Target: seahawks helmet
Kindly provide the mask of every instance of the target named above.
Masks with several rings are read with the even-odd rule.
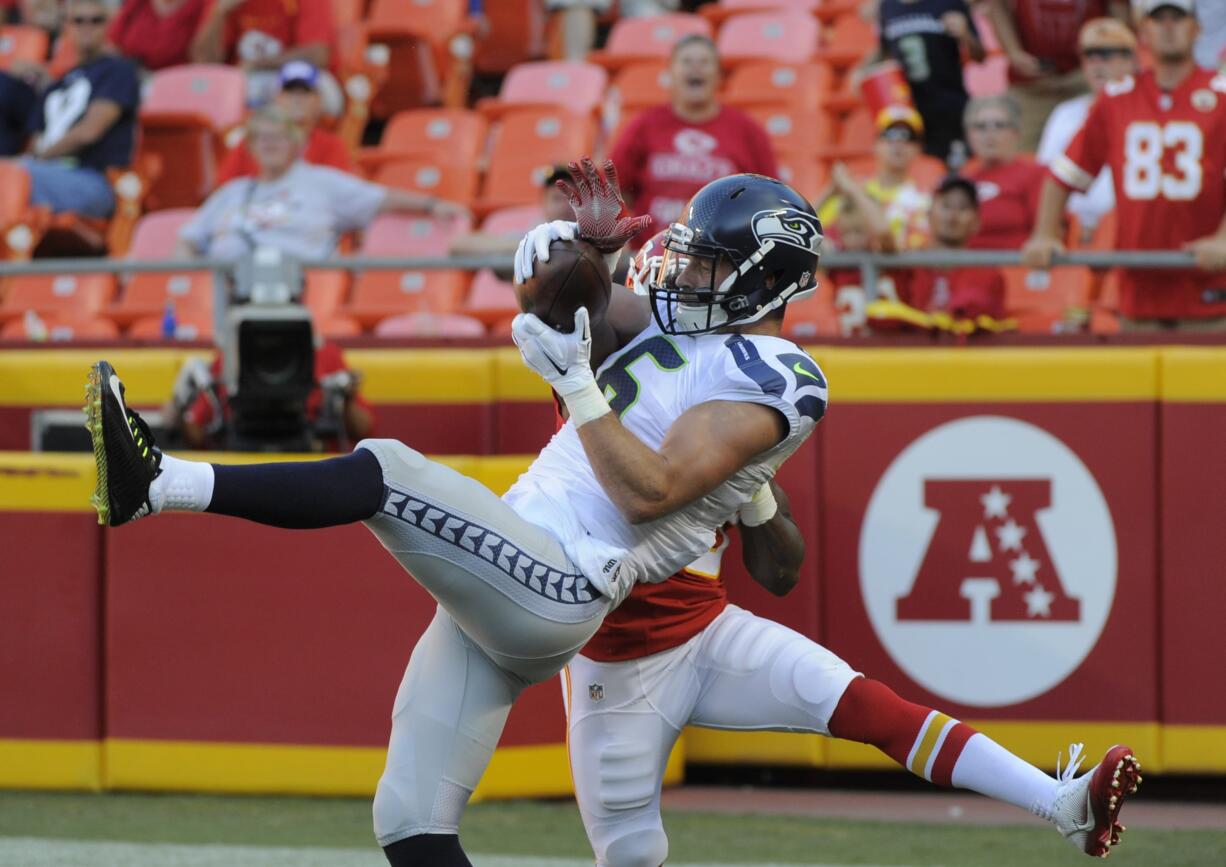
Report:
[[[719,179],[704,186],[688,203],[680,221],[670,225],[664,236],[664,254],[650,284],[653,312],[660,328],[668,334],[702,334],[728,325],[753,323],[786,303],[811,296],[816,290],[815,274],[823,235],[820,223],[810,202],[781,181],[755,174],[738,174]],[[716,276],[726,262],[732,271],[716,285]],[[678,283],[683,271],[688,277]]]

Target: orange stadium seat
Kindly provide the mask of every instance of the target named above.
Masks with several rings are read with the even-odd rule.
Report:
[[[592,152],[595,139],[595,122],[588,118],[555,109],[526,109],[502,116],[492,132],[489,164],[480,201],[476,205],[477,210],[483,212],[512,205],[531,204],[539,201],[541,184],[553,166],[574,161]]]
[[[332,0],[333,20],[334,24],[337,28],[360,23],[366,18],[367,0]]]
[[[213,336],[213,317],[211,312],[202,312],[195,309],[176,315],[176,325],[173,339],[182,340],[207,340]],[[147,340],[163,340],[163,316],[159,314],[137,320],[127,329],[127,336],[132,339]]]
[[[1001,95],[1009,88],[1008,74],[1009,66],[1007,58],[1002,55],[988,56],[983,63],[968,63],[964,65],[964,82],[967,90],[972,98],[979,97]]]
[[[42,64],[46,59],[49,42],[48,33],[39,27],[18,25],[0,26],[0,69],[7,70],[15,60]]]
[[[481,231],[490,234],[518,238],[543,221],[544,216],[538,204],[503,207],[488,214],[481,224]]]
[[[146,201],[150,210],[198,205],[215,187],[216,165],[224,149],[224,134],[242,121],[245,110],[246,87],[245,76],[239,68],[220,65],[189,65],[156,71],[150,79],[140,114],[141,153],[156,155],[165,169],[153,184]]]
[[[879,36],[873,24],[857,13],[851,13],[838,17],[824,33],[823,45],[818,54],[819,58],[841,69],[849,68],[858,64],[875,52],[879,45]]]
[[[717,41],[718,54],[725,66],[751,60],[770,60],[785,63],[806,63],[812,60],[818,47],[819,27],[817,20],[811,16],[800,12],[760,12],[734,16],[728,19],[721,28]]]
[[[1084,310],[1089,307],[1092,276],[1088,268],[1080,267],[1061,267],[1045,270],[1010,267],[1000,269],[1006,284],[1006,305],[1010,316],[1017,318],[1020,330],[1031,333],[1051,333],[1056,330],[1070,308]]]
[[[819,290],[816,295],[798,302],[789,303],[785,312],[782,332],[784,337],[797,342],[805,342],[824,337],[839,336],[840,330],[837,311],[833,305],[829,294]]]
[[[618,69],[630,63],[647,59],[665,59],[669,57],[673,46],[679,39],[690,35],[713,36],[710,22],[699,15],[684,13],[675,13],[648,17],[622,18],[614,23],[603,51],[589,52],[587,60],[612,69]]]
[[[471,231],[471,222],[467,219],[438,219],[422,216],[411,216],[400,214],[385,214],[377,217],[367,228],[363,236],[360,252],[367,256],[446,256],[454,239]]]
[[[0,339],[13,340],[44,339],[54,341],[93,340],[111,340],[118,339],[120,335],[118,327],[108,319],[100,317],[61,315],[55,315],[40,318],[41,330],[39,334],[30,334],[27,330],[27,324],[22,316],[8,322],[0,330]]]
[[[558,61],[545,61],[520,64],[511,69],[504,79],[497,100],[479,102],[478,109],[493,114],[528,107],[548,106],[559,107],[578,114],[593,114],[602,104],[608,77],[606,71],[595,64]]]
[[[384,338],[408,338],[485,337],[486,330],[482,322],[471,317],[455,313],[435,313],[423,311],[390,317],[379,322],[374,329],[374,336]]]
[[[787,107],[749,107],[748,112],[767,132],[776,154],[816,154],[822,151],[825,144],[833,140],[833,125],[827,113],[791,109]]]
[[[443,98],[447,75],[453,72],[451,45],[453,39],[472,30],[467,15],[468,3],[464,0],[415,0],[411,5],[399,0],[372,0],[366,27],[366,37],[370,46],[382,46],[386,77],[372,101],[372,112],[375,117],[385,118],[406,109],[439,102]]]
[[[195,214],[195,210],[190,208],[179,208],[160,211],[144,215],[136,225],[130,247],[127,252],[127,258],[146,260],[174,258],[180,230]]]
[[[311,269],[306,271],[303,303],[311,312],[313,318],[324,319],[331,317],[344,305],[348,295],[350,283],[350,272],[338,269]]]
[[[318,316],[312,312],[312,320],[314,331],[324,338],[331,340],[360,336],[363,332],[361,325],[355,320],[349,317],[340,315],[325,317]]]
[[[707,4],[700,7],[699,12],[702,16],[717,25],[731,17],[749,12],[775,11],[798,12],[811,15],[818,13],[823,4],[822,0],[721,0],[721,2]]]
[[[379,147],[365,152],[362,156],[363,165],[373,166],[392,158],[417,157],[448,163],[471,164],[476,162],[484,150],[489,123],[480,114],[464,109],[417,109],[398,113],[386,125]]]
[[[852,112],[840,125],[835,145],[824,150],[825,155],[833,159],[847,159],[872,153],[877,134],[874,120],[867,108],[861,108]]]
[[[469,165],[452,165],[437,161],[411,159],[390,162],[380,167],[373,178],[378,183],[400,189],[423,193],[467,204],[471,203],[476,193],[478,177],[476,167]]]
[[[671,76],[665,63],[656,59],[627,65],[616,73],[608,91],[609,101],[615,108],[617,117],[610,119],[607,104],[605,121],[616,125],[622,114],[629,110],[634,111],[667,103],[670,99],[669,88]]]
[[[132,275],[117,303],[107,311],[108,315],[120,325],[127,325],[146,317],[162,316],[169,301],[174,303],[177,317],[192,311],[211,315],[213,308],[214,283],[212,274],[207,271],[185,271],[180,273],[139,273]]]
[[[484,5],[486,28],[478,40],[474,57],[474,68],[481,73],[504,73],[516,64],[538,59],[544,55],[546,46],[546,15],[542,3],[537,0],[500,0]]]
[[[780,154],[778,158],[779,178],[804,196],[812,201],[822,192],[829,179],[829,172],[825,163],[820,161],[810,154],[797,155]]]
[[[0,160],[0,258],[28,258],[31,254],[41,228],[40,224],[46,222],[48,215],[44,213],[35,213],[30,202],[31,179],[25,169],[17,162]]]
[[[78,275],[34,275],[9,277],[4,280],[0,304],[0,321],[22,316],[26,310],[32,310],[39,315],[59,315],[85,317],[102,314],[115,295],[115,278],[108,274],[82,274]]]
[[[461,312],[480,320],[490,326],[521,312],[513,285],[501,279],[490,269],[482,269],[476,273],[467,301]]]
[[[738,65],[729,74],[722,95],[723,100],[729,104],[741,106],[768,105],[785,105],[795,110],[819,111],[825,99],[835,88],[835,76],[829,65],[819,63],[795,65],[766,61],[753,61]]]
[[[477,214],[488,214],[507,207],[532,204],[539,201],[543,181],[554,168],[554,163],[548,162],[539,163],[516,161],[514,162],[494,162],[486,176],[481,197],[473,206]]]
[[[464,302],[470,277],[466,272],[451,270],[423,271],[371,271],[362,272],[355,281],[350,304],[338,312],[356,320],[366,327],[372,326],[381,320],[399,314],[418,312],[449,313],[458,311]]]

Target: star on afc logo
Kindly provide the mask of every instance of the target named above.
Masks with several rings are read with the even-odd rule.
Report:
[[[971,706],[994,707],[1024,702],[1051,690],[1076,669],[1096,645],[1114,600],[1118,556],[1113,521],[1107,504],[1089,468],[1061,441],[1037,426],[1010,417],[976,416],[945,423],[919,437],[895,458],[876,485],[864,516],[859,544],[859,579],[865,607],[877,636],[895,663],[920,685],[943,698]]]

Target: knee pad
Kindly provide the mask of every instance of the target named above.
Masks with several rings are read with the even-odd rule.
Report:
[[[660,867],[665,863],[668,853],[668,840],[664,830],[657,828],[634,830],[617,838],[607,845],[601,865],[605,867]]]

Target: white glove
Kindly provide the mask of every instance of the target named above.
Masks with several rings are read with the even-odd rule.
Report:
[[[569,333],[561,332],[549,326],[532,313],[518,314],[512,322],[512,336],[526,364],[545,380],[565,402],[572,421],[578,427],[609,412],[610,407],[596,381],[590,365],[591,339],[589,316],[585,307],[580,307],[574,314],[575,329]]]
[[[741,507],[738,514],[740,523],[747,527],[756,527],[766,523],[775,516],[778,507],[769,480],[759,490],[748,503]]]
[[[514,284],[522,284],[533,275],[533,259],[543,262],[549,261],[549,246],[553,240],[574,240],[578,234],[578,223],[568,221],[556,220],[551,222],[540,224],[528,231],[519,243],[515,256],[514,269]]]

